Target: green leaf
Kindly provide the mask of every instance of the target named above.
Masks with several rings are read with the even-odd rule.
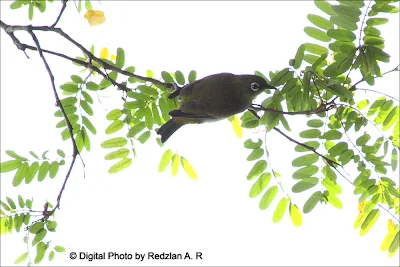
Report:
[[[316,26],[322,29],[328,30],[334,28],[334,27],[333,23],[326,19],[320,16],[312,14],[308,14],[310,15],[307,15],[308,20]]]
[[[123,128],[124,124],[123,121],[119,120],[116,120],[114,121],[106,128],[105,133],[108,134],[112,134],[118,131]]]
[[[338,184],[333,180],[329,178],[324,178],[322,181],[322,185],[328,190],[330,194],[339,194],[343,191],[342,190],[339,184]]]
[[[291,219],[293,223],[296,227],[298,227],[302,225],[302,215],[298,209],[297,206],[290,203],[289,207],[289,211]]]
[[[117,150],[109,153],[105,156],[105,160],[112,160],[120,158],[124,158],[128,156],[129,154],[129,150],[126,148],[121,148]]]
[[[332,9],[331,3],[330,5],[327,1],[321,0],[315,0],[314,3],[320,10],[331,16],[335,14]]]
[[[35,223],[31,226],[29,228],[29,232],[33,234],[37,234],[40,231],[44,229],[44,223],[42,222],[37,222]]]
[[[400,107],[398,106],[396,107],[394,107],[389,114],[388,114],[383,122],[382,129],[384,131],[389,130],[395,122],[399,121],[399,119]]]
[[[313,165],[309,165],[295,171],[292,175],[293,179],[299,179],[310,178],[315,174],[318,172],[319,168]]]
[[[274,212],[273,217],[273,222],[276,223],[280,221],[282,219],[287,207],[287,205],[289,201],[286,197],[283,197],[279,202]]]
[[[118,68],[122,68],[124,66],[125,60],[125,53],[123,49],[121,48],[117,48],[117,53],[115,66]]]
[[[197,75],[197,72],[193,70],[191,70],[188,77],[189,81],[189,83],[193,83],[196,79]]]
[[[20,208],[24,208],[25,207],[25,203],[24,200],[21,195],[18,195],[18,203],[20,207]]]
[[[260,160],[255,163],[250,171],[247,176],[247,179],[250,180],[251,180],[260,175],[265,170],[267,166],[267,162],[264,160]]]
[[[151,109],[148,107],[146,107],[145,110],[145,123],[146,127],[150,130],[152,129],[154,123],[153,119],[153,115]]]
[[[180,159],[179,161],[179,155],[176,153],[175,153],[172,158],[171,168],[171,172],[173,176],[176,176],[178,172],[179,166]]]
[[[46,236],[47,232],[47,230],[46,229],[42,229],[38,232],[37,233],[32,241],[32,246],[36,245],[38,242],[42,241],[45,236]]]
[[[50,165],[48,161],[44,161],[44,163],[43,161],[39,168],[38,177],[38,181],[40,181],[40,182],[44,180],[50,168]]]
[[[175,78],[178,84],[183,85],[185,84],[185,78],[182,72],[178,70],[178,71],[175,72]]]
[[[294,63],[293,67],[296,69],[300,68],[302,62],[304,58],[304,53],[305,49],[304,45],[300,45],[295,56]],[[309,28],[311,28],[310,26]]]
[[[307,126],[314,128],[318,128],[323,126],[324,124],[324,122],[322,120],[318,119],[312,119],[308,121],[307,122]]]
[[[307,190],[313,187],[318,184],[319,180],[318,178],[304,178],[302,179],[292,187],[292,191],[295,193],[299,193]]]
[[[23,162],[19,167],[14,177],[13,182],[12,182],[14,187],[18,186],[23,180],[26,176],[28,172],[29,168],[29,164],[27,162]]]
[[[55,221],[47,221],[47,225],[46,225],[48,230],[51,232],[55,232],[57,226],[57,222]]]
[[[336,25],[342,28],[350,31],[354,31],[358,29],[357,24],[356,22],[350,21],[345,19],[344,17],[335,15],[330,17],[330,21]]]
[[[142,121],[138,123],[132,127],[131,128],[128,133],[127,136],[130,137],[134,137],[146,127],[146,126],[145,122]]]
[[[163,153],[163,154],[160,161],[158,169],[158,172],[163,172],[166,168],[170,162],[172,158],[172,151],[169,149]]]
[[[343,206],[341,201],[340,200],[335,194],[328,192],[328,194],[327,198],[329,203],[333,206],[338,209],[342,209]]]
[[[31,200],[32,199],[27,199],[25,202],[26,205],[28,209],[32,209],[32,205],[33,199]]]
[[[271,80],[270,84],[275,86],[279,86],[284,84],[293,77],[293,72],[288,68],[284,68],[276,74],[275,74]]]
[[[322,139],[333,140],[337,140],[342,138],[342,133],[336,130],[329,130],[329,131],[323,134],[320,138]]]
[[[158,91],[158,90],[152,87],[147,86],[143,85],[140,85],[136,88],[139,90],[144,94],[155,97],[158,97],[159,92]]]
[[[119,109],[115,109],[111,111],[106,115],[106,119],[109,120],[115,120],[119,119],[122,115],[122,111]]]
[[[250,139],[249,139],[244,142],[244,147],[248,149],[255,149],[260,148],[260,147],[263,143],[263,141],[262,140],[258,138],[256,142],[254,142]]]
[[[400,231],[397,231],[397,233],[392,242],[389,248],[389,253],[394,253],[398,250],[400,242]]]
[[[393,148],[391,156],[391,167],[393,172],[397,169],[398,165],[398,153],[396,148]]]
[[[10,211],[10,207],[4,202],[0,200],[0,202],[2,206],[6,211]]]
[[[276,195],[278,191],[278,187],[276,185],[271,187],[264,193],[264,194],[261,200],[260,199],[259,207],[262,211],[263,210],[267,209],[272,202]]]
[[[48,245],[47,245],[43,242],[39,242],[36,247],[37,247],[37,254],[34,261],[35,264],[39,264],[42,260],[45,254],[47,247],[48,249]]]
[[[333,11],[338,15],[342,17],[351,22],[357,22],[359,21],[359,17],[361,14],[361,12],[359,8],[350,6],[340,5],[333,5],[332,8]]]
[[[320,145],[320,143],[316,141],[307,141],[309,142],[305,142],[304,145],[311,147],[315,149],[318,149]],[[295,150],[297,152],[307,152],[311,151],[309,149],[304,147],[300,145],[296,145]]]
[[[82,121],[84,126],[88,129],[89,129],[90,132],[95,135],[97,132],[96,128],[95,127],[91,122],[86,116],[82,116]]]
[[[91,82],[87,82],[86,85],[87,90],[95,91],[99,90],[99,85],[95,83],[90,81]]]
[[[321,133],[322,132],[318,129],[307,129],[309,130],[305,130],[301,132],[300,132],[299,136],[303,138],[314,138],[312,139],[320,137]]]
[[[57,161],[53,161],[50,165],[49,173],[49,177],[52,178],[54,178],[56,175],[59,169],[59,163]]]
[[[386,18],[370,18],[366,21],[366,25],[369,26],[381,25],[386,24],[389,20]]]
[[[152,102],[151,109],[154,121],[157,125],[161,126],[164,122],[164,121],[161,117],[159,113],[158,107],[157,106],[155,102]]]
[[[129,167],[132,163],[132,159],[128,158],[124,158],[109,168],[108,173],[111,174],[118,172],[124,169]]]
[[[292,161],[292,166],[295,167],[299,167],[304,166],[311,165],[316,162],[317,162],[318,158],[319,158],[318,155],[313,153],[314,154],[309,154],[302,156],[301,156],[297,158]]]
[[[399,12],[399,8],[395,6],[389,5],[385,3],[384,4],[384,5],[375,4],[372,6],[372,10],[376,12],[391,13],[397,13]]]
[[[194,180],[198,180],[197,175],[193,168],[190,164],[185,158],[181,156],[181,163],[183,168],[188,175],[188,176]]]
[[[330,148],[328,151],[331,157],[335,157],[338,156],[348,149],[348,144],[345,142],[339,142],[339,143]]]
[[[369,232],[369,231],[375,223],[379,217],[380,213],[379,209],[374,209],[368,214],[361,226],[360,235],[360,236],[364,236],[365,234]]]
[[[341,160],[342,165],[346,165],[352,158],[354,155],[354,154],[353,150],[349,150],[351,149],[344,151],[339,157],[340,162]]]
[[[0,172],[3,173],[12,171],[18,168],[19,168],[22,163],[21,160],[17,159],[19,160],[11,160],[3,162],[0,163]]]
[[[251,152],[247,158],[247,161],[252,161],[258,159],[264,155],[264,149],[260,148],[257,148],[255,149]]]
[[[309,43],[305,43],[305,50],[313,54],[320,55],[328,54],[328,49],[325,47],[315,44]]]
[[[60,87],[63,91],[72,93],[76,93],[80,90],[77,84],[75,83],[66,83],[60,86]]]
[[[147,131],[143,133],[136,139],[141,143],[144,144],[150,137],[151,136],[151,132],[149,131]]]
[[[70,106],[72,106],[76,104],[77,102],[77,98],[75,97],[69,97],[65,98],[61,100],[61,105],[62,103],[63,107]]]
[[[125,102],[123,106],[124,108],[129,110],[134,109],[142,108],[142,107],[146,106],[146,103],[143,101],[141,101],[137,100],[139,101]]]
[[[49,261],[52,261],[54,259],[54,255],[55,255],[54,251],[51,251],[49,254]]]
[[[111,148],[122,147],[126,145],[127,143],[127,139],[123,137],[117,137],[115,138],[109,139],[101,143],[101,147],[104,148]]]
[[[324,42],[329,42],[331,39],[332,38],[328,36],[326,32],[323,31],[313,27],[305,27],[304,30],[305,33],[309,36],[317,40]],[[303,47],[303,56],[304,54],[304,45]]]
[[[91,96],[86,91],[82,91],[81,93],[84,98],[88,103],[93,104],[93,100]]]
[[[334,84],[332,85],[327,87],[328,91],[340,97],[348,98],[352,98],[352,92],[347,88],[339,84]]]
[[[16,208],[16,206],[14,202],[10,197],[6,197],[6,199],[8,203],[11,208],[11,209],[15,210]]]
[[[55,246],[54,249],[56,252],[61,253],[66,251],[66,249],[62,246]]]
[[[174,82],[173,78],[172,77],[168,72],[164,71],[162,71],[161,74],[162,77],[165,82],[168,83],[173,84]]]
[[[14,261],[14,264],[18,264],[24,262],[26,260],[28,256],[28,252],[26,252],[22,254]]]
[[[357,109],[360,110],[361,110],[365,108],[369,105],[369,101],[370,100],[367,99],[363,100],[357,103]]]
[[[272,177],[270,173],[263,173],[253,185],[251,189],[250,190],[249,195],[252,199],[253,198],[259,195],[266,187],[269,183]]]
[[[83,100],[81,100],[80,103],[80,105],[82,108],[87,114],[91,116],[93,115],[93,111],[91,107],[88,103],[89,102],[87,102]]]
[[[322,199],[323,195],[320,191],[317,191],[311,195],[309,199],[305,202],[303,209],[303,213],[308,213],[312,211],[321,199]]]

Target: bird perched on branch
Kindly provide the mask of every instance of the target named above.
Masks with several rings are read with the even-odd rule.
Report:
[[[211,122],[227,118],[243,111],[250,107],[252,102],[255,97],[266,89],[276,89],[276,87],[269,85],[262,77],[255,75],[236,75],[229,73],[221,73],[208,76],[178,89],[168,97],[172,99],[178,96],[181,100],[179,109],[170,111],[169,114],[172,118],[159,128],[157,132],[161,137],[162,143],[166,142],[171,135],[181,127],[186,124],[195,124],[207,122]]]

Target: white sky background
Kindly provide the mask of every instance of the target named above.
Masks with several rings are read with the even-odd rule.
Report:
[[[59,244],[67,248],[67,253],[56,255],[51,265],[360,265],[400,265],[396,256],[390,259],[378,249],[386,233],[388,214],[382,211],[380,219],[366,236],[360,238],[358,230],[353,229],[353,223],[358,213],[357,202],[348,183],[338,177],[344,191],[339,197],[344,204],[343,210],[337,210],[330,205],[318,205],[310,214],[303,216],[303,225],[299,228],[294,227],[287,213],[279,224],[272,223],[272,215],[278,201],[284,195],[280,194],[265,212],[258,209],[259,198],[250,200],[248,193],[254,181],[248,182],[245,177],[253,164],[245,161],[249,151],[242,147],[246,136],[263,136],[262,133],[247,132],[243,141],[236,138],[228,121],[183,127],[160,149],[153,138],[145,146],[137,145],[138,154],[130,168],[115,175],[108,175],[107,170],[114,162],[105,162],[104,157],[109,151],[99,147],[100,142],[123,133],[110,136],[104,135],[106,113],[121,106],[120,93],[111,88],[98,94],[103,104],[95,106],[95,114],[91,119],[98,131],[98,136],[91,138],[92,152],[83,154],[87,177],[83,179],[81,163],[78,159],[65,191],[56,217],[58,224],[57,233],[47,234],[53,245]],[[93,2],[94,8],[103,10],[107,19],[105,24],[92,28],[70,2],[58,26],[88,49],[94,43],[97,57],[102,47],[108,47],[111,52],[122,46],[126,54],[125,66],[134,65],[139,75],[144,75],[147,69],[153,70],[158,79],[162,70],[172,71],[180,70],[187,74],[193,69],[197,71],[199,78],[215,73],[230,72],[238,74],[251,73],[256,70],[266,73],[286,67],[301,43],[314,41],[303,32],[304,27],[310,25],[306,18],[308,13],[321,14],[312,2],[131,2]],[[36,53],[28,51],[29,60],[14,45],[7,35],[1,29],[1,161],[9,160],[4,151],[9,148],[24,156],[31,150],[39,154],[48,149],[55,153],[56,148],[61,148],[70,154],[70,141],[62,142],[56,124],[60,119],[54,117],[55,103],[48,75]],[[16,199],[19,193],[26,198],[34,196],[34,209],[40,210],[46,199],[54,204],[67,167],[63,167],[56,179],[40,183],[35,180],[29,185],[21,185],[15,189],[11,184],[13,174],[1,174],[1,200],[8,196]],[[317,188],[301,194],[291,193],[293,169],[288,167],[295,156],[292,143],[272,132],[267,137],[273,168],[282,174],[282,184],[301,209],[304,202]],[[181,261],[146,260],[142,262],[117,260],[90,261],[69,259],[69,252],[90,252],[145,253],[156,252],[190,253],[203,252],[203,260]],[[197,172],[200,180],[192,181],[181,168],[177,177],[171,177],[169,168],[162,175],[157,172],[160,157],[167,147],[187,158]],[[383,66],[383,72],[393,68],[399,63],[399,32],[398,15],[390,16],[390,24],[379,28],[386,39],[385,51],[392,55],[392,62]],[[1,265],[12,265],[15,259],[26,250],[22,234],[1,237]],[[42,48],[64,52],[73,57],[82,54],[56,34],[38,33]],[[81,69],[64,60],[46,55],[59,86]],[[1,1],[1,19],[8,24],[30,24],[27,18],[27,7],[17,11],[9,10],[10,1]],[[398,97],[399,73],[393,73],[376,83],[376,89]],[[35,10],[33,25],[51,25],[54,21],[62,4],[48,4],[44,17]],[[302,130],[305,124],[297,117],[289,121],[292,129]],[[22,40],[32,43],[29,35],[18,33]],[[377,94],[365,94],[366,97],[376,98]],[[296,137],[298,132],[294,131],[289,135]],[[32,260],[37,253],[32,250]],[[269,186],[276,184],[273,178]],[[43,265],[50,264],[45,258]]]

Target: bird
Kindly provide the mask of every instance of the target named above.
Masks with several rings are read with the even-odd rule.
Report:
[[[161,137],[161,142],[165,143],[171,136],[175,132],[185,124],[198,124],[208,122],[212,122],[224,119],[244,111],[250,107],[254,98],[266,89],[277,89],[276,87],[269,85],[265,79],[259,76],[247,74],[238,75],[230,73],[220,73],[207,76],[201,79],[188,84],[178,89],[169,95],[170,99],[176,98],[180,99],[179,108],[169,112],[171,119],[166,122],[156,131]]]

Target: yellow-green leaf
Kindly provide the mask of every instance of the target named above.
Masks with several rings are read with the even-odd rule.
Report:
[[[181,156],[181,163],[183,168],[188,175],[188,176],[194,180],[198,180],[197,175],[193,168],[190,164],[185,158]]]
[[[287,206],[287,205],[289,201],[286,197],[283,197],[279,202],[274,212],[273,217],[273,222],[275,223],[279,222],[282,218],[286,210]]]
[[[124,158],[117,163],[110,167],[110,170],[109,168],[108,173],[112,174],[120,171],[128,167],[132,164],[132,159],[128,158]]]
[[[163,154],[160,161],[158,169],[158,172],[163,172],[165,170],[172,158],[172,151],[169,149],[163,153]]]
[[[298,227],[302,225],[302,215],[300,211],[298,210],[297,206],[291,203],[290,202],[289,210],[291,219],[293,223],[296,227]]]

